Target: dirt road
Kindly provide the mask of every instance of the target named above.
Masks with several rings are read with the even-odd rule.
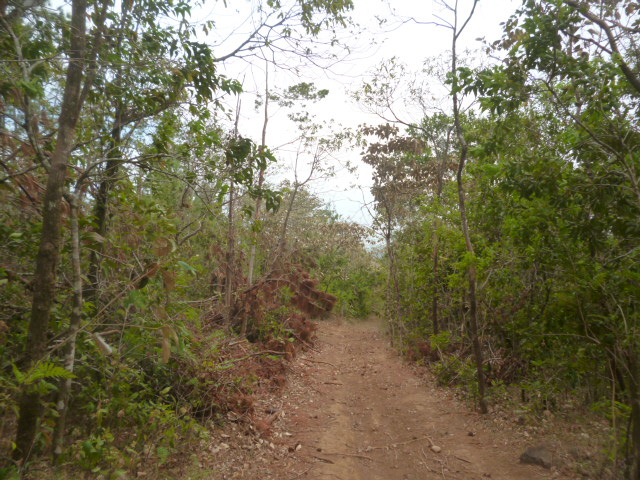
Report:
[[[514,480],[569,479],[566,468],[552,469],[520,464],[519,457],[526,448],[541,443],[537,435],[497,412],[482,417],[456,398],[449,389],[437,387],[428,376],[421,377],[388,346],[388,342],[375,323],[359,323],[320,322],[315,347],[299,354],[292,362],[286,384],[281,391],[257,398],[252,420],[231,417],[222,430],[215,430],[208,447],[193,454],[194,468],[172,472],[166,477],[195,480]]]
[[[401,480],[427,479],[474,480],[478,479],[515,480],[563,478],[559,472],[518,463],[524,446],[483,429],[479,416],[454,399],[448,391],[434,387],[419,377],[387,346],[387,342],[374,323],[356,324],[322,323],[318,335],[317,348],[298,357],[296,364],[307,365],[306,369],[297,368],[280,398],[285,415],[278,426],[293,451],[289,457],[295,457],[286,474],[271,473],[272,478],[330,479],[347,480],[368,479]]]

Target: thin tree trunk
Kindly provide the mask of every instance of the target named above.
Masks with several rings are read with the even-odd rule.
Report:
[[[78,222],[79,198],[77,194],[68,194],[67,198],[70,206],[70,214],[72,250],[71,256],[72,260],[73,284],[73,306],[70,318],[69,339],[67,344],[64,365],[65,369],[72,373],[74,369],[77,335],[81,325],[83,309],[83,297],[81,263],[81,252],[79,228]],[[61,384],[56,403],[58,415],[54,431],[52,443],[53,459],[54,463],[58,462],[63,450],[64,435],[72,382],[72,378],[68,378]]]
[[[463,175],[468,155],[468,145],[461,125],[457,78],[457,39],[473,14],[478,0],[475,0],[472,12],[460,30],[458,28],[457,8],[454,12],[455,16],[455,22],[453,30],[451,72],[453,81],[452,92],[454,123],[456,134],[460,148],[459,161],[456,175],[458,190],[459,209],[461,217],[462,230],[465,240],[466,250],[471,256],[467,272],[469,287],[470,316],[469,321],[473,352],[476,365],[480,413],[488,413],[488,407],[486,399],[486,384],[483,366],[483,356],[479,338],[477,312],[477,274],[474,256],[474,249],[469,229],[465,200],[465,192],[463,180]]]
[[[278,250],[276,258],[280,258],[284,254],[284,250],[286,245],[286,236],[288,228],[290,217],[300,185],[296,182],[294,189],[292,193],[291,197],[283,223],[278,244]]]
[[[120,147],[121,139],[121,127],[122,107],[119,103],[116,108],[114,126],[111,132],[111,140],[109,145],[109,149],[107,154],[109,158],[106,163],[104,173],[104,177],[99,186],[95,201],[94,212],[97,228],[96,232],[103,237],[106,237],[108,228],[109,208],[109,199],[110,193],[115,183],[121,163]],[[102,248],[102,243],[98,243],[95,249],[91,250],[89,257],[88,282],[89,283],[85,289],[85,296],[87,300],[95,303],[99,286],[100,269]]]
[[[264,116],[261,140],[260,151],[263,152],[266,148],[266,137],[268,122],[269,91],[268,62],[266,62],[265,71],[265,95]],[[248,287],[253,286],[256,252],[257,234],[255,231],[252,236],[254,236],[250,251],[248,271]],[[256,206],[254,214],[254,227],[258,225],[260,218],[262,202],[262,197],[259,195],[256,201]],[[259,173],[258,182],[258,189],[261,189],[264,183],[265,175],[265,170],[261,169]],[[247,319],[243,319],[242,332],[243,336],[246,332],[246,323]]]
[[[434,336],[440,332],[441,327],[439,315],[439,289],[440,283],[439,260],[439,240],[438,231],[439,225],[438,212],[441,204],[444,181],[444,176],[447,165],[449,153],[451,129],[447,134],[447,140],[445,146],[444,152],[436,149],[437,154],[440,158],[441,162],[437,171],[436,186],[436,203],[437,209],[433,223],[433,232],[432,236],[433,250],[433,278],[432,301],[432,325]]]
[[[33,284],[34,295],[24,357],[21,367],[24,371],[29,370],[45,357],[51,309],[55,298],[56,273],[61,243],[61,233],[62,199],[69,159],[75,136],[75,132],[82,104],[81,92],[86,44],[87,0],[72,0],[71,35],[69,56],[56,145],[52,155],[43,203],[43,224]],[[23,465],[30,457],[42,408],[40,396],[33,388],[24,386],[19,404],[19,415],[13,459],[22,461]]]
[[[437,222],[434,220],[434,229],[432,237],[433,247],[433,277],[432,300],[432,326],[434,335],[438,335],[440,330],[439,317],[439,241],[437,231]]]
[[[235,221],[234,217],[235,199],[235,188],[234,173],[235,165],[233,165],[232,160],[228,158],[227,165],[231,176],[229,194],[228,217],[228,230],[226,263],[225,276],[225,307],[228,324],[232,321],[232,312],[235,283]],[[238,97],[234,130],[234,138],[237,138],[241,104],[240,97]]]
[[[228,221],[229,225],[228,232],[228,244],[226,260],[225,283],[225,307],[227,315],[227,320],[231,322],[231,313],[233,302],[233,297],[235,280],[234,276],[235,248],[235,232],[234,207],[235,185],[232,179],[229,192],[229,202]]]
[[[391,242],[392,226],[392,216],[390,206],[385,198],[384,205],[387,216],[387,225],[385,234],[385,238],[387,253],[389,260],[389,277],[387,283],[387,289],[388,307],[387,305],[388,314],[392,319],[391,323],[393,333],[401,330],[402,323],[401,320],[401,304],[400,289],[397,272],[397,263],[393,247]],[[395,341],[395,335],[392,335],[392,340]],[[393,302],[393,307],[390,306]]]
[[[106,237],[108,230],[109,208],[109,199],[110,193],[116,181],[122,160],[122,156],[120,148],[124,113],[125,108],[121,98],[116,97],[115,102],[114,119],[111,136],[106,154],[107,160],[104,171],[104,177],[99,186],[95,201],[94,211],[97,227],[97,232],[101,237]],[[84,293],[85,299],[95,304],[99,286],[103,245],[100,241],[89,255],[89,266],[87,272],[88,284],[85,288]],[[122,2],[121,8],[122,16],[119,23],[123,30],[129,22],[129,15],[132,2]],[[121,67],[117,67],[114,83],[116,92],[122,90]],[[120,53],[124,36],[122,29],[117,36],[116,50]]]
[[[300,182],[298,179],[298,175],[297,171],[298,167],[298,162],[300,154],[300,150],[297,151],[294,169],[294,187],[284,220],[278,244],[277,251],[274,262],[275,265],[284,253],[286,245],[286,238],[290,217],[298,191],[310,181],[317,166],[318,158],[318,148],[317,146],[309,176],[304,181]]]
[[[392,309],[393,290],[392,289],[392,271],[391,256],[390,229],[389,227],[385,233],[385,242],[386,246],[387,254],[389,258],[389,271],[387,276],[386,289],[386,299],[385,306],[386,312],[386,317],[390,319],[389,323],[391,328],[391,337],[392,345],[395,340],[395,321],[393,320]]]

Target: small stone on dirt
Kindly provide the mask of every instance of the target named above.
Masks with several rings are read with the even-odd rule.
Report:
[[[433,445],[429,448],[435,453],[440,453],[442,449],[441,447],[436,445]]]
[[[552,464],[552,454],[549,450],[542,446],[536,447],[531,447],[526,450],[520,457],[520,462],[525,464],[538,465],[542,466],[547,469],[551,468]]]
[[[575,446],[568,448],[568,452],[570,456],[579,461],[584,461],[588,460],[592,457],[592,453],[589,451],[585,449]]]

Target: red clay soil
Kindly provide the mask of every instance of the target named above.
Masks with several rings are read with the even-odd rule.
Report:
[[[239,443],[228,433],[214,439],[208,458],[201,458],[208,476],[188,475],[193,478],[265,480],[325,479],[344,480],[431,480],[513,480],[568,479],[566,470],[520,464],[519,457],[526,447],[536,445],[536,439],[515,435],[513,430],[502,433],[488,427],[487,420],[456,399],[451,391],[438,387],[428,378],[421,377],[388,346],[388,342],[375,323],[353,324],[321,321],[315,346],[294,359],[287,384],[281,392],[258,402],[255,412],[270,424],[262,424],[263,434],[248,432],[241,422],[231,427],[238,433]]]

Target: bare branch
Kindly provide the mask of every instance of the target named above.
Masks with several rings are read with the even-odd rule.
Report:
[[[578,11],[581,15],[597,25],[604,31],[608,39],[612,52],[612,58],[618,65],[629,82],[639,95],[640,93],[640,77],[635,73],[633,71],[625,61],[623,56],[619,49],[615,36],[610,26],[607,22],[590,11],[587,5],[581,4],[574,0],[564,0],[564,3]]]

